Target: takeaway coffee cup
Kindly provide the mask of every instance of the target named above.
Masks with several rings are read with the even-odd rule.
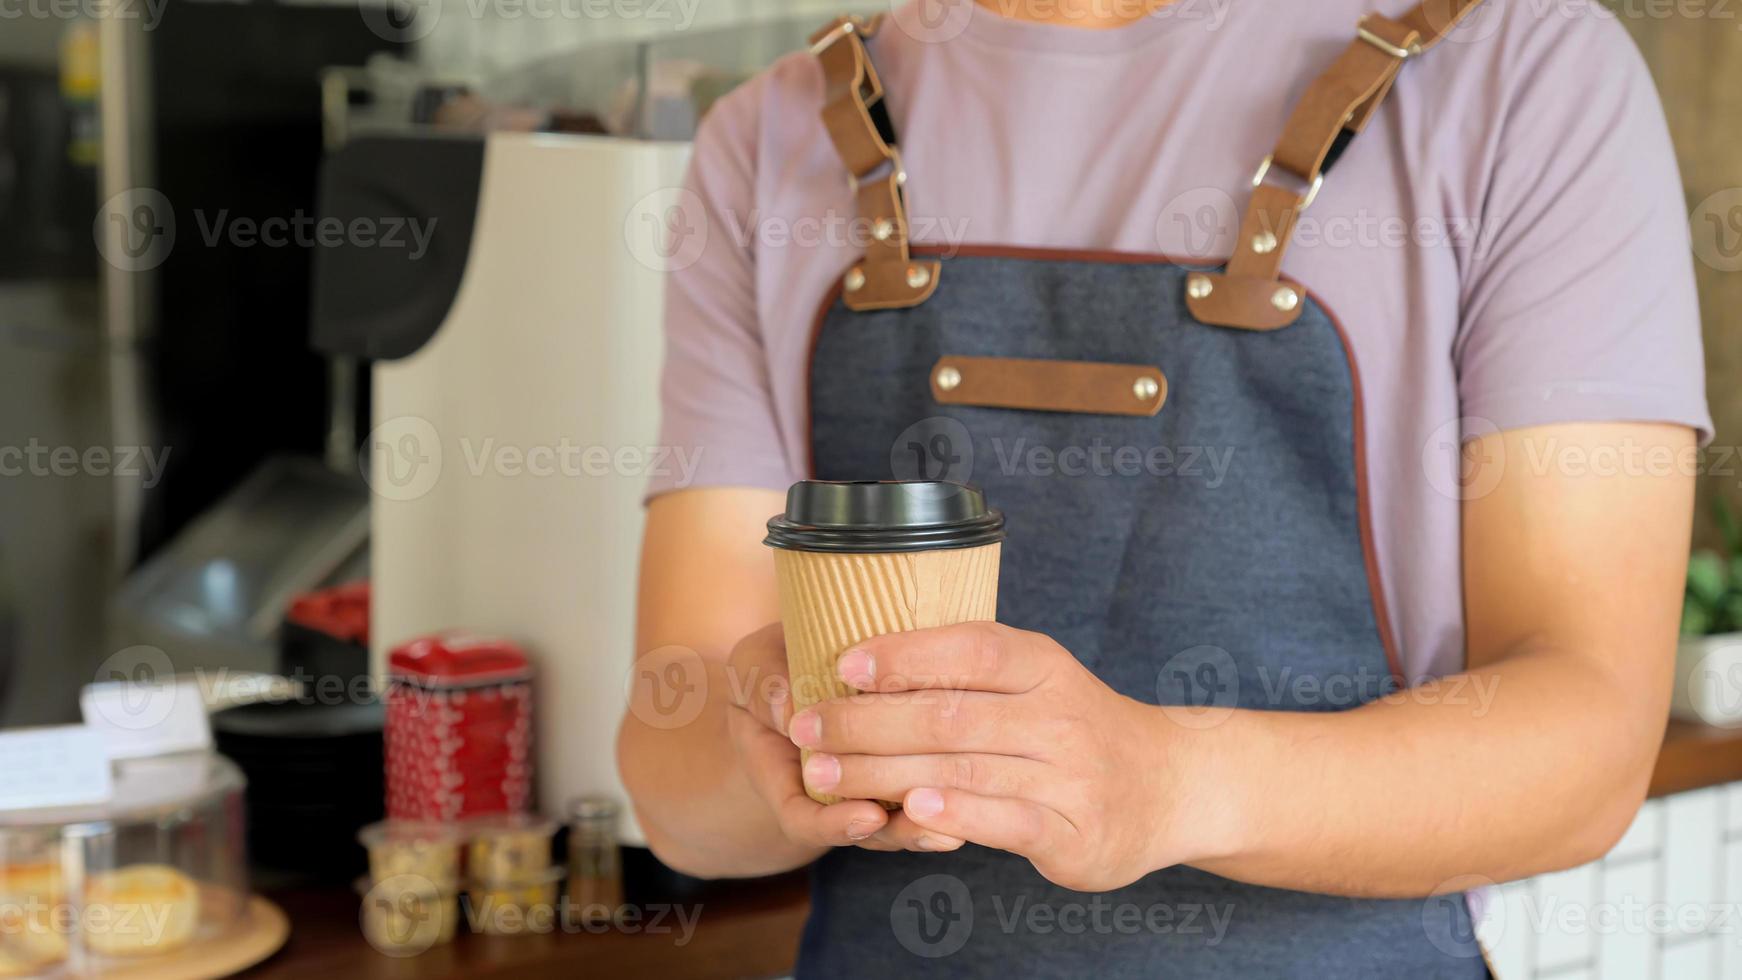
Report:
[[[765,544],[773,547],[795,712],[818,702],[856,693],[835,674],[836,660],[854,644],[875,635],[995,618],[999,565],[1004,529],[1003,515],[988,507],[980,489],[943,482],[802,482],[789,488],[785,513],[769,520]],[[824,804],[839,802],[840,797],[812,792],[811,797]]]

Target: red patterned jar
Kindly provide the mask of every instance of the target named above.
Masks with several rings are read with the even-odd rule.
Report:
[[[389,657],[386,724],[387,814],[392,819],[452,821],[488,814],[524,812],[528,808],[532,775],[530,662],[522,649],[507,640],[454,631],[416,639],[393,650]]]

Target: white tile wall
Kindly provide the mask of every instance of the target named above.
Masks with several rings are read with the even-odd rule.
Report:
[[[1689,940],[1685,940],[1664,948],[1660,976],[1668,980],[1717,980],[1717,943],[1719,936],[1707,936]]]
[[[1704,911],[1717,903],[1722,855],[1719,804],[1722,787],[1673,796],[1664,801],[1664,900],[1677,913],[1671,917],[1675,932],[1682,935],[1698,934],[1704,930]]]
[[[1538,880],[1536,907],[1526,922],[1532,928],[1540,931],[1537,942],[1535,965],[1539,972],[1556,971],[1590,963],[1595,951],[1595,933],[1586,918],[1597,904],[1600,868],[1594,864],[1579,868],[1544,876]]]
[[[1742,783],[1649,801],[1624,837],[1606,858],[1585,867],[1502,886],[1498,898],[1503,912],[1482,931],[1496,977],[1509,980],[1742,980],[1742,787]]]
[[[1652,977],[1658,957],[1658,941],[1645,929],[1631,927],[1618,916],[1611,927],[1602,929],[1597,938],[1597,962],[1601,980],[1645,980]],[[1602,868],[1603,885],[1601,902],[1605,908],[1620,910],[1634,908],[1643,909],[1658,901],[1659,876],[1657,865],[1649,853],[1642,858]],[[1503,978],[1530,976],[1526,973],[1502,974]]]

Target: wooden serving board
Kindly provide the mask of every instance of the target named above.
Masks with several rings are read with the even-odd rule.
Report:
[[[195,942],[170,953],[133,959],[106,958],[82,975],[115,980],[214,980],[237,973],[266,959],[283,946],[289,934],[289,923],[284,913],[272,902],[259,896],[250,896],[242,918],[221,935]],[[213,907],[231,899],[233,894],[217,886],[204,885],[202,889],[202,906]]]

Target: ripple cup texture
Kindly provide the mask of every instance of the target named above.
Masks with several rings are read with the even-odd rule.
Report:
[[[795,712],[821,701],[850,696],[858,691],[840,680],[836,673],[837,659],[853,645],[876,635],[995,619],[1001,543],[968,548],[879,554],[774,551],[789,670]],[[842,801],[842,797],[810,792],[812,798],[823,805]],[[888,809],[900,809],[899,802],[881,801]],[[809,750],[801,751],[801,762],[809,757]]]

